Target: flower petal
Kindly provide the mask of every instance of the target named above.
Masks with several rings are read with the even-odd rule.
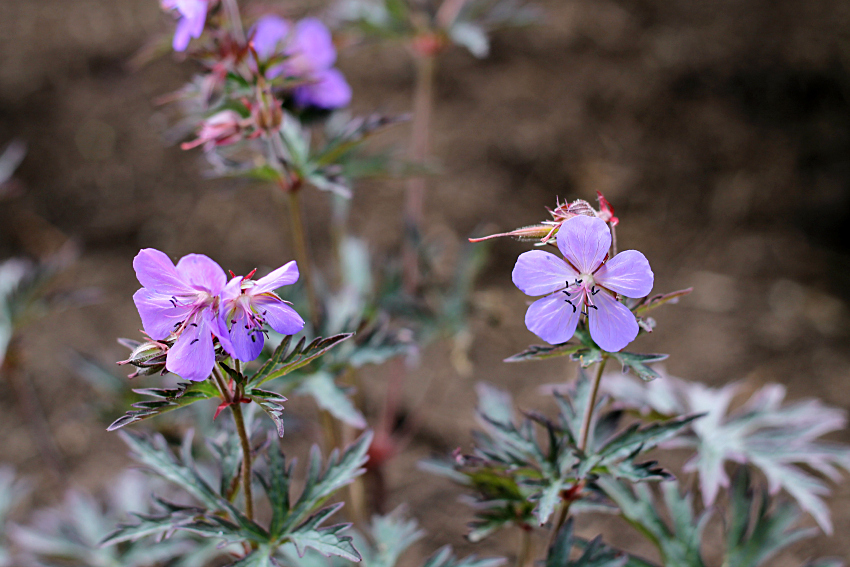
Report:
[[[295,35],[291,51],[294,58],[304,58],[312,71],[318,71],[330,68],[336,60],[336,52],[330,31],[321,21],[315,18],[305,18],[296,23]]]
[[[253,27],[252,36],[252,44],[260,59],[264,61],[281,52],[287,38],[290,32],[290,23],[278,16],[274,15],[267,15],[260,18]]]
[[[332,109],[345,107],[350,103],[352,96],[351,88],[339,70],[334,68],[316,72],[308,84],[296,88],[293,94],[297,104],[301,106],[314,106],[326,109]]]
[[[214,261],[205,255],[195,254],[189,254],[180,259],[176,267],[177,271],[194,289],[207,292],[213,295],[219,295],[223,289],[227,281],[225,273],[221,267]]]
[[[618,254],[603,265],[594,275],[594,280],[608,289],[631,298],[639,298],[647,296],[653,287],[654,275],[646,258],[642,253],[634,250],[627,250]]]
[[[188,317],[192,310],[192,305],[182,304],[170,296],[153,292],[146,288],[141,288],[132,296],[142,321],[145,332],[154,340],[163,340],[182,322]]]
[[[534,296],[544,295],[568,287],[568,283],[575,279],[578,274],[565,261],[553,254],[539,249],[525,252],[519,256],[512,273],[512,279],[514,284],[527,295]]]
[[[242,308],[237,308],[230,314],[230,318],[227,322],[230,326],[229,336],[232,343],[233,351],[234,356],[238,359],[246,362],[255,360],[262,351],[264,343],[264,336],[261,328],[255,327],[248,318],[246,311]]]
[[[557,234],[557,244],[564,257],[568,260],[582,273],[590,274],[600,265],[609,251],[611,244],[611,236],[610,231],[606,223],[598,218],[581,215],[577,215],[563,223]]]
[[[276,332],[286,335],[292,335],[296,334],[302,330],[305,324],[304,320],[300,316],[294,309],[275,296],[266,294],[254,298],[253,303],[254,308]]]
[[[299,271],[295,261],[291,261],[256,281],[256,285],[249,291],[253,295],[271,292],[283,286],[293,284],[299,280]]]
[[[133,260],[133,266],[140,284],[149,290],[169,296],[190,294],[194,293],[188,282],[179,274],[171,260],[163,252],[149,248],[140,251]]]
[[[185,329],[174,345],[169,350],[166,359],[166,369],[185,379],[193,381],[201,381],[210,376],[215,360],[215,356],[210,327],[204,317],[197,315]]]
[[[242,293],[241,285],[243,278],[242,276],[236,276],[227,282],[220,295],[223,303],[231,302],[239,297]],[[233,307],[231,305],[228,309]]]
[[[528,329],[542,339],[552,344],[559,344],[567,341],[574,335],[579,319],[583,299],[583,295],[575,300],[571,304],[566,301],[568,299],[563,293],[559,292],[533,302],[526,313],[525,322]]]
[[[186,50],[191,39],[192,25],[192,21],[182,16],[177,23],[172,45],[174,51],[181,52]]]
[[[588,308],[589,330],[592,338],[601,349],[608,352],[616,352],[622,349],[635,339],[639,330],[634,314],[625,306],[604,290],[591,298],[596,309]]]

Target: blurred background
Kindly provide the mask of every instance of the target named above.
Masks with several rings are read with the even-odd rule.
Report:
[[[433,156],[442,166],[427,195],[426,234],[453,247],[475,230],[504,231],[543,220],[556,198],[593,200],[601,190],[616,209],[620,247],[643,250],[654,268],[657,293],[693,286],[696,291],[676,306],[657,312],[658,330],[635,345],[641,351],[670,353],[669,373],[715,385],[743,379],[751,390],[769,381],[786,384],[791,399],[813,396],[850,410],[850,229],[850,3],[840,0],[714,0],[538,0],[545,15],[539,25],[495,33],[489,59],[477,59],[458,49],[441,58],[437,79]],[[100,491],[127,465],[123,445],[89,409],[96,392],[73,372],[72,348],[108,366],[127,355],[115,337],[136,337],[140,324],[130,296],[138,287],[130,261],[141,247],[156,247],[176,258],[191,252],[205,253],[236,273],[280,265],[294,256],[281,235],[282,214],[269,204],[268,190],[250,182],[204,178],[207,168],[199,151],[181,151],[166,132],[171,120],[155,100],[179,87],[193,72],[169,55],[137,70],[127,63],[153,36],[170,34],[173,25],[154,0],[0,1],[0,147],[17,138],[28,145],[13,188],[0,202],[0,257],[46,255],[69,237],[79,244],[82,256],[61,278],[69,288],[100,288],[97,304],[58,312],[31,324],[21,338],[21,369],[36,394],[66,466],[59,479],[49,474],[12,395],[0,397],[0,459],[36,480],[33,506],[56,501],[69,485]],[[557,359],[528,366],[506,365],[500,360],[538,341],[522,324],[527,298],[512,286],[509,271],[527,245],[502,239],[492,244],[490,258],[474,294],[473,378],[461,377],[450,363],[450,346],[433,344],[410,379],[410,399],[426,399],[418,435],[390,470],[391,505],[405,500],[430,534],[427,543],[466,545],[458,535],[471,515],[457,500],[457,489],[416,469],[416,460],[469,443],[475,380],[487,380],[516,394],[522,407],[539,406],[539,386],[568,379],[567,364]],[[338,63],[354,88],[354,112],[407,112],[411,105],[413,69],[402,46],[364,44],[343,49]],[[376,256],[398,249],[403,181],[361,182],[353,200],[352,230],[369,241]],[[813,553],[850,556],[850,484],[844,483],[830,500],[837,537],[810,540],[796,548],[801,558]],[[327,195],[309,189],[304,198],[315,257],[329,253]],[[408,126],[400,126],[379,137],[381,145],[405,145]],[[366,376],[366,395],[381,393],[383,371]],[[417,392],[418,378],[432,376],[439,387]],[[139,378],[136,388],[156,385],[158,378]],[[287,3],[296,12],[323,6]],[[834,439],[850,441],[846,431]]]

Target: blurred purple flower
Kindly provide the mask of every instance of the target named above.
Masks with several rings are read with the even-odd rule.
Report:
[[[302,330],[305,323],[295,310],[274,293],[275,289],[295,283],[299,277],[296,261],[292,261],[256,281],[249,279],[253,273],[245,277],[234,277],[227,284],[222,293],[222,302],[220,314],[220,328],[228,329],[234,357],[243,361],[251,361],[257,358],[262,350],[265,338],[263,324],[268,323],[271,328],[284,335],[294,335]]]
[[[611,234],[606,222],[598,218],[579,215],[564,222],[557,235],[557,245],[566,260],[541,250],[528,251],[520,255],[512,273],[513,283],[527,295],[535,296],[551,294],[534,302],[528,309],[525,320],[527,328],[542,339],[552,344],[560,344],[570,339],[574,334],[582,312],[586,313],[591,337],[601,349],[610,352],[619,351],[636,338],[639,329],[634,314],[616,299],[618,294],[634,298],[645,297],[652,289],[654,277],[647,260],[642,253],[633,250],[623,251],[605,263],[611,244]]]
[[[279,64],[273,65],[266,71],[267,78],[274,78],[284,74],[305,80],[306,84],[296,87],[293,94],[296,103],[302,106],[314,106],[327,109],[344,107],[350,103],[352,95],[351,89],[341,72],[333,67],[336,60],[336,52],[330,31],[323,23],[314,18],[306,18],[296,23],[294,28],[285,20],[275,15],[267,15],[258,20],[253,29],[253,46],[261,61],[268,61],[277,55],[286,56],[285,60]]]
[[[138,280],[144,286],[133,295],[134,302],[138,310],[146,333],[154,340],[163,340],[173,333],[177,338],[175,344],[169,349],[166,360],[166,369],[192,381],[202,381],[210,375],[215,361],[214,335],[226,351],[232,353],[229,335],[218,317],[220,295],[226,284],[226,276],[221,267],[207,256],[195,254],[184,256],[175,266],[165,254],[155,249],[142,249],[134,259],[133,264]]]
[[[168,10],[177,10],[180,15],[173,40],[173,49],[176,51],[185,51],[189,43],[191,38],[198,38],[202,33],[205,25],[209,0],[161,0],[162,8]]]

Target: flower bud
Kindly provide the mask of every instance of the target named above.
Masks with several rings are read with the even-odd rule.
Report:
[[[118,342],[133,349],[128,359],[116,363],[120,365],[130,364],[137,368],[135,372],[127,377],[131,378],[156,374],[164,374],[167,354],[170,345],[164,342],[149,340],[142,343],[137,343],[125,339]]]
[[[195,140],[181,144],[181,149],[188,150],[203,145],[205,151],[210,151],[216,146],[234,144],[242,139],[245,126],[243,118],[234,110],[225,110],[215,114],[203,121],[199,129]]]

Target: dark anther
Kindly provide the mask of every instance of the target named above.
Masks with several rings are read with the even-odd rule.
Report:
[[[577,309],[575,305],[568,299],[566,300],[565,301],[571,305],[573,309],[574,314],[575,313]]]
[[[590,308],[597,309],[598,311],[598,307],[594,305],[590,304],[588,304],[587,307]]]
[[[169,300],[173,307],[177,308],[177,303],[175,299],[173,298],[169,299]]]
[[[233,319],[231,321],[232,326],[233,324],[234,326],[237,322],[237,320]]]
[[[190,342],[190,346],[191,345],[199,341],[199,338],[198,338],[194,339],[194,340]]]
[[[591,295],[596,295],[600,290],[595,288],[593,285]]]
[[[578,279],[578,277],[575,281],[574,285],[580,285],[583,281],[582,279]]]
[[[251,329],[251,325],[247,324],[245,326],[246,331],[247,330]]]
[[[564,294],[566,294],[568,297],[571,296],[570,292],[569,292],[566,290],[562,290]]]
[[[252,334],[251,337],[252,342],[256,342],[256,338],[255,334]]]
[[[199,326],[195,323],[190,323],[190,326],[194,327],[198,327]]]

